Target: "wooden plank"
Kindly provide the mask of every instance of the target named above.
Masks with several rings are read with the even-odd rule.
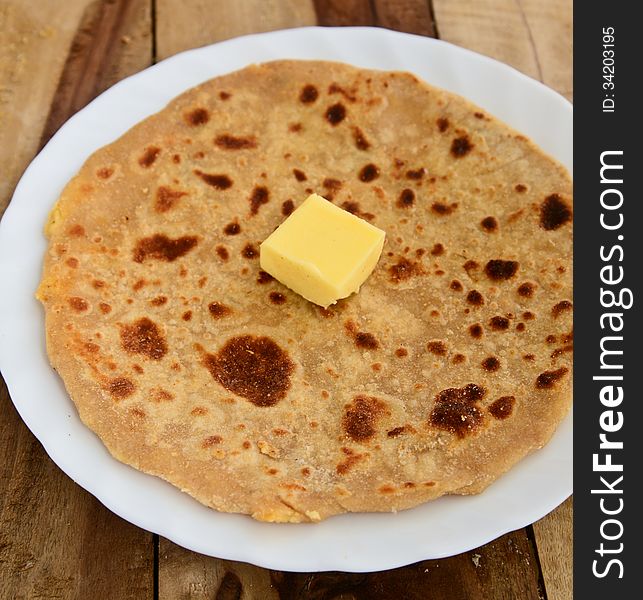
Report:
[[[568,98],[572,98],[572,0],[432,0],[440,37],[445,40],[492,57],[511,65],[530,76],[543,82]]]
[[[92,2],[84,12],[61,76],[42,138],[44,144],[65,120],[82,108],[103,91],[118,81],[151,65],[153,60],[153,52],[151,18],[151,5],[149,0],[101,0]]]
[[[374,0],[374,6],[377,25],[388,28],[400,31],[433,37],[436,37],[436,32],[431,14],[429,2],[425,0]]]
[[[0,215],[4,211],[20,175],[37,150],[45,121],[67,53],[80,18],[88,0],[70,0],[62,4],[50,2],[19,2],[0,0]]]
[[[247,600],[293,600],[297,598],[348,598],[356,600],[387,599],[430,600],[515,600],[542,600],[543,595],[539,585],[538,561],[524,529],[506,535],[474,551],[446,559],[425,561],[399,569],[365,574],[333,572],[311,574],[270,571],[249,565],[207,557],[186,551],[166,540],[161,539],[159,593],[159,600],[204,600],[208,598],[233,598]]]
[[[161,60],[179,52],[241,35],[317,24],[312,0],[245,0],[241,3],[237,0],[220,0],[215,3],[208,0],[156,0],[156,38],[157,58]]]
[[[376,24],[376,18],[370,0],[316,0],[314,1],[318,24],[324,26],[372,26]]]
[[[539,557],[548,600],[571,600],[573,596],[573,505],[572,498],[570,498],[551,513],[533,525],[534,536],[537,543]]]
[[[279,598],[271,583],[271,576],[269,571],[249,564],[212,558],[186,550],[161,537],[159,553],[159,600],[207,600],[215,598],[219,600],[252,600],[256,599],[271,600]]]
[[[0,594],[8,598],[110,598],[135,599],[152,597],[154,585],[153,536],[116,517],[57,468],[19,418],[2,383],[0,391],[0,519]],[[107,86],[138,69],[150,64],[152,53],[149,0],[101,0],[90,4],[86,2],[4,4],[1,8],[0,30],[17,39],[8,50],[3,44],[3,60],[15,61],[17,70],[1,72],[3,94],[0,104],[7,127],[1,129],[4,143],[0,144],[0,163],[8,178],[2,182],[2,199],[6,202],[16,179],[41,142],[65,120]],[[71,46],[70,60],[64,62]]]

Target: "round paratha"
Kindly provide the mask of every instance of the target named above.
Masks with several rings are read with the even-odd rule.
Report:
[[[50,242],[38,295],[46,310],[47,351],[85,423],[96,432],[116,458],[143,471],[160,476],[210,507],[270,521],[316,521],[344,511],[397,511],[445,494],[476,494],[531,451],[545,444],[571,405],[572,319],[572,185],[566,170],[521,135],[462,98],[429,86],[409,73],[372,71],[329,62],[280,61],[249,67],[193,88],[92,156],[64,190],[45,228]],[[359,292],[325,310],[308,302],[259,269],[259,244],[313,191],[387,232],[382,258]]]

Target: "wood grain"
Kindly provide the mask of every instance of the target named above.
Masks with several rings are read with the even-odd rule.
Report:
[[[311,25],[316,23],[314,7],[311,0],[245,0],[241,2],[237,0],[219,0],[215,3],[207,0],[156,0],[156,44],[157,58],[161,60],[181,51],[242,35],[281,29]]]
[[[48,117],[42,139],[45,143],[67,118],[81,109],[101,92],[118,81],[151,65],[153,58],[153,49],[151,31],[151,5],[149,0],[97,0],[86,6],[67,58]]]
[[[154,585],[153,536],[115,516],[65,475],[50,459],[16,413],[3,384],[0,393],[0,519],[0,597],[14,599],[61,598],[68,599],[105,598],[136,599],[152,597]],[[0,145],[0,162],[11,161],[6,170],[17,177],[39,146],[65,120],[107,86],[151,63],[151,36],[150,5],[147,0],[102,0],[97,2],[25,3],[1,7],[13,22],[2,25],[3,35],[24,35],[24,64],[14,77],[2,73],[2,83],[9,82],[11,93],[3,97],[9,107],[7,117],[10,129],[2,132],[22,140],[18,151],[7,141]],[[23,114],[21,102],[28,104],[29,112]],[[7,149],[15,155],[8,158]]]
[[[23,2],[0,0],[0,215],[4,211],[19,177],[37,150],[45,120],[75,31],[88,0],[70,0],[64,3],[48,2]]]
[[[526,74],[543,82],[568,98],[572,98],[572,0],[433,0],[436,22],[442,39],[492,57],[511,65]]]
[[[571,600],[573,596],[573,505],[572,498],[568,498],[564,503],[551,513],[533,525],[535,540],[537,544],[540,563],[548,600]]]

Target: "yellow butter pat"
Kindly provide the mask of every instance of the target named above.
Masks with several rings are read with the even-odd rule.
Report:
[[[381,254],[384,242],[385,232],[335,205],[316,194],[312,194],[260,245],[260,267],[291,289],[310,301],[325,307],[356,292],[373,270]]]

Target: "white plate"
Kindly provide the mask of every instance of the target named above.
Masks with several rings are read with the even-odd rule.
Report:
[[[137,525],[201,553],[289,571],[373,571],[396,567],[424,559],[445,557],[473,549],[509,531],[521,528],[544,516],[572,493],[572,418],[568,415],[546,447],[526,458],[482,494],[471,497],[446,497],[398,514],[357,514],[337,516],[321,523],[291,525],[259,523],[246,516],[223,514],[207,508],[164,481],[137,471],[113,459],[96,436],[82,424],[62,384],[49,365],[45,352],[43,311],[33,296],[39,280],[46,242],[41,232],[48,212],[64,186],[91,152],[115,139],[140,120],[162,108],[173,97],[204,80],[258,62],[281,58],[338,60],[368,68],[408,70],[431,83],[463,95],[527,135],[572,171],[572,107],[565,99],[539,83],[498,62],[440,41],[374,28],[304,28],[243,37],[179,54],[115,85],[70,119],[32,162],[20,182],[0,227],[0,279],[5,287],[0,295],[0,364],[14,402],[22,418],[60,468],[115,513]]]

